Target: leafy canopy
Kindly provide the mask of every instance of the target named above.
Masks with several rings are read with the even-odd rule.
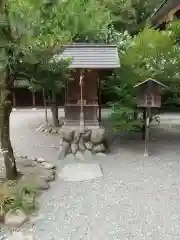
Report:
[[[160,81],[169,87],[163,94],[164,104],[180,104],[180,75],[179,71],[180,57],[180,49],[176,37],[179,30],[179,23],[173,23],[167,31],[158,31],[146,28],[136,36],[126,41],[122,52],[120,48],[120,52],[121,68],[117,76],[115,85],[113,82],[111,87],[112,91],[117,98],[116,102],[112,104],[112,113],[111,117],[116,129],[131,130],[138,124],[134,121],[133,115],[136,107],[136,93],[133,87],[136,83],[151,77]]]

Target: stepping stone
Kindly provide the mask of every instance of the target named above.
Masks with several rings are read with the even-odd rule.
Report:
[[[70,181],[74,182],[79,181],[83,181],[90,180],[98,178],[103,177],[103,175],[100,167],[99,164],[89,164],[77,163],[73,163],[71,164],[67,164],[61,171],[59,175],[59,177],[65,181]]]

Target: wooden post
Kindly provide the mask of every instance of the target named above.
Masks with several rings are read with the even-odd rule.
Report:
[[[99,76],[98,79],[98,98],[99,112],[99,121],[100,123],[102,119],[101,112],[101,82]]]
[[[80,132],[83,133],[84,131],[84,111],[83,106],[84,108],[83,103],[83,77],[84,79],[83,72],[84,74],[83,70],[81,71],[80,72],[80,83],[79,81],[81,93],[81,98],[80,113]]]
[[[145,131],[145,145],[144,156],[149,156],[149,144],[150,128],[150,117],[151,109],[152,108],[148,107],[146,109],[146,116]]]
[[[142,140],[145,140],[146,124],[146,108],[144,108],[143,110],[143,114],[142,118],[143,116],[143,120],[142,133]]]

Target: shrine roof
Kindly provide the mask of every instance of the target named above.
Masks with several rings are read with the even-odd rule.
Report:
[[[75,44],[71,44],[64,47],[64,51],[61,53],[56,55],[55,57],[57,60],[64,59],[70,59],[71,63],[69,67],[73,69],[79,68],[84,69],[88,68],[91,69],[112,69],[119,68],[120,66],[117,45],[107,44],[102,44],[82,43],[73,43]]]
[[[150,19],[151,17],[151,22],[154,27],[156,27],[158,24],[159,20],[160,20],[166,17],[170,11],[174,9],[179,5],[180,5],[180,1],[178,0],[164,0],[157,8],[151,16]]]

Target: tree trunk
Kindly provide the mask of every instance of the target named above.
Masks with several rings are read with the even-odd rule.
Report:
[[[15,159],[13,150],[10,139],[9,122],[10,124],[10,114],[12,110],[11,102],[6,99],[6,101],[2,103],[1,101],[0,110],[0,125],[1,149],[4,159],[5,166],[6,172],[6,178],[9,180],[14,180],[16,179],[18,174],[17,171]]]
[[[146,126],[146,109],[144,109],[143,112],[143,121],[142,134],[142,140],[145,140],[145,136]]]
[[[12,109],[12,105],[8,98],[9,93],[12,92],[12,87],[14,80],[14,76],[9,74],[9,73],[8,69],[7,72],[3,73],[1,71],[0,80],[0,149],[4,159],[6,174],[6,178],[9,180],[14,180],[17,178],[18,174],[13,150],[10,139],[10,116]]]
[[[53,127],[55,127],[59,124],[58,113],[58,108],[56,100],[56,95],[54,91],[52,91],[52,104],[51,108],[52,116],[52,123]]]
[[[35,92],[33,88],[32,93],[32,98],[33,106],[35,109],[36,101]]]
[[[45,109],[45,121],[48,126],[48,120],[47,107],[46,100],[45,91],[43,87],[43,101]]]
[[[133,118],[134,116],[134,120],[138,120],[138,114],[137,110],[135,110],[133,116],[134,114]]]

